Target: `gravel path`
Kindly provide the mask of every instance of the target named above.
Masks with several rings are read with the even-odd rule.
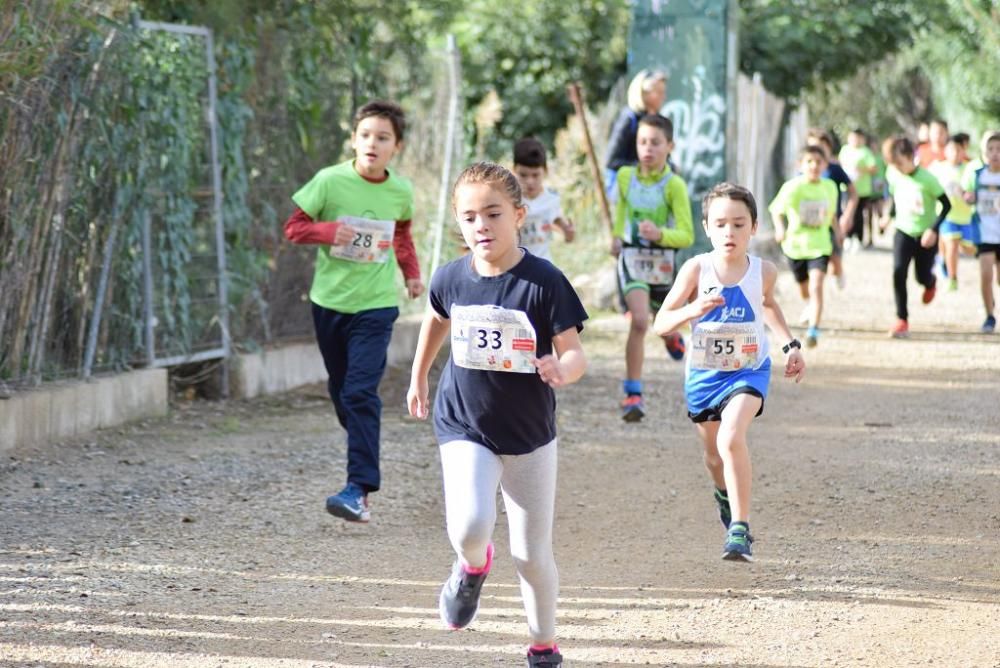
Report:
[[[682,366],[665,359],[657,340],[649,338],[649,419],[627,426],[615,416],[625,324],[619,315],[594,319],[583,341],[593,364],[585,380],[560,394],[560,473],[555,546],[562,579],[559,631],[567,666],[749,666],[775,668],[846,666],[1000,666],[1000,410],[1000,339],[975,333],[981,320],[975,264],[964,260],[962,288],[923,308],[913,287],[913,341],[889,341],[884,334],[892,320],[889,255],[877,250],[848,256],[848,288],[829,291],[828,326],[819,348],[807,352],[808,379],[799,387],[775,376],[764,415],[753,426],[755,564],[743,565],[719,560],[723,536],[693,430],[683,414]],[[0,463],[0,665],[19,668],[84,666],[149,667],[522,666],[525,628],[501,516],[496,570],[486,585],[481,615],[471,629],[457,634],[439,629],[436,594],[452,560],[443,525],[440,474],[431,429],[404,417],[405,370],[391,370],[385,382],[384,491],[374,496],[372,524],[348,525],[323,512],[323,499],[341,484],[345,443],[320,386],[253,401],[177,404],[166,419],[96,433],[87,439],[17,452]],[[789,277],[782,275],[781,300],[791,320],[802,308]]]

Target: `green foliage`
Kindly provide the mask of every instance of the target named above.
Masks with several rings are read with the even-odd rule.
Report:
[[[740,0],[741,18],[741,43],[740,69],[749,75],[760,71],[765,86],[779,96],[796,100],[801,92],[816,82],[829,84],[842,80],[911,44],[919,31],[948,20],[948,16],[937,0],[914,0],[910,2],[834,0],[819,3],[808,0]]]
[[[523,135],[534,134],[551,146],[556,131],[564,126],[572,108],[566,93],[567,83],[583,81],[590,101],[603,100],[617,79],[623,74],[630,12],[627,0],[542,0],[520,3],[498,3],[488,0],[468,1],[452,27],[462,53],[463,89],[467,109],[472,110],[494,88],[503,103],[503,117],[494,130],[487,151],[492,157],[506,159],[511,143]],[[475,143],[474,121],[471,114],[467,121],[471,143]]]

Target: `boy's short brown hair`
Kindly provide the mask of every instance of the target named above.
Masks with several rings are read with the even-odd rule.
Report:
[[[668,142],[673,142],[673,126],[672,121],[668,118],[659,114],[646,114],[640,118],[638,124],[654,127],[660,129]]]
[[[354,115],[352,131],[356,131],[360,122],[366,118],[373,117],[385,118],[392,124],[397,144],[403,140],[406,127],[405,113],[399,105],[393,102],[384,100],[372,100],[359,108]]]
[[[883,146],[883,150],[887,152],[884,156],[887,162],[892,163],[896,158],[913,159],[915,155],[915,148],[913,142],[905,136],[900,135],[893,138]]]
[[[829,161],[827,153],[823,147],[816,145],[806,145],[800,150],[799,155],[800,160],[804,159],[807,155],[813,155],[819,158],[825,163]]]
[[[543,144],[537,139],[533,137],[524,137],[516,142],[513,148],[513,161],[515,165],[532,168],[547,168],[546,152]]]
[[[756,201],[750,190],[742,186],[728,182],[723,182],[716,185],[704,196],[702,204],[702,215],[703,223],[707,225],[708,219],[708,213],[710,205],[715,199],[729,199],[742,202],[746,205],[750,214],[752,226],[756,226],[758,218],[758,213]]]

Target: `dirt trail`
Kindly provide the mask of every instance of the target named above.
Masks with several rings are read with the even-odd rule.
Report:
[[[1000,666],[1000,570],[996,538],[1000,529],[1000,339],[973,333],[981,320],[974,264],[963,261],[963,289],[923,308],[912,290],[914,341],[895,342],[884,337],[893,313],[887,253],[878,251],[848,256],[848,289],[829,291],[829,327],[818,349],[807,352],[808,380],[798,387],[775,376],[765,413],[753,426],[755,564],[743,565],[719,560],[722,535],[694,434],[683,412],[681,365],[666,360],[656,340],[649,338],[649,419],[627,426],[614,414],[622,364],[623,318],[610,315],[590,323],[583,341],[593,364],[585,380],[561,393],[556,548],[562,583],[558,634],[569,666],[750,666],[774,668],[845,666]],[[344,440],[321,387],[253,401],[174,406],[170,418],[94,434],[87,440],[16,452],[0,468],[0,665],[145,667],[522,666],[525,629],[502,516],[497,530],[498,556],[477,622],[465,633],[443,632],[437,619],[436,593],[452,559],[444,530],[437,455],[430,427],[404,417],[405,370],[392,370],[385,381],[384,491],[374,497],[373,522],[365,527],[345,524],[323,512],[323,499],[342,483]],[[780,291],[791,320],[802,306],[784,275]]]

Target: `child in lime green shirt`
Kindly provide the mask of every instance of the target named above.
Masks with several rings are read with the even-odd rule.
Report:
[[[914,263],[918,282],[924,287],[922,302],[929,305],[936,293],[936,281],[933,268],[939,229],[952,207],[941,183],[927,169],[917,166],[914,160],[915,149],[909,138],[897,137],[887,144],[887,181],[893,200],[893,212],[895,223],[893,250],[894,267],[893,276],[897,321],[888,334],[895,338],[907,338],[909,334],[907,298],[907,275],[910,263]],[[941,204],[935,216],[935,199]]]
[[[321,170],[292,197],[297,207],[285,225],[285,235],[292,243],[317,245],[315,270],[310,293],[316,337],[328,375],[328,390],[340,423],[347,431],[347,486],[326,500],[327,512],[349,521],[366,522],[370,520],[368,494],[380,488],[379,446],[381,409],[378,387],[386,366],[387,352],[394,323],[399,313],[395,273],[402,268],[409,297],[414,299],[424,291],[410,229],[414,206],[411,183],[386,168],[402,144],[406,117],[398,104],[377,100],[363,105],[355,115],[352,136],[353,159]]]
[[[947,194],[951,208],[946,220],[940,225],[940,244],[950,292],[958,289],[958,258],[960,246],[964,244],[974,250],[975,246],[974,229],[972,225],[972,207],[965,201],[962,180],[965,167],[961,138],[953,134],[944,148],[945,160],[932,163],[928,169],[938,180]]]
[[[825,278],[833,246],[831,236],[842,239],[839,225],[834,225],[839,193],[835,182],[821,176],[826,166],[826,154],[822,147],[813,145],[804,147],[800,156],[801,174],[786,182],[769,206],[775,231],[775,238],[788,258],[803,299],[807,301],[808,327],[806,341],[807,347],[815,347],[818,342],[824,299],[823,291]]]
[[[618,194],[611,252],[617,257],[619,293],[630,316],[630,327],[626,347],[626,377],[622,384],[625,396],[621,404],[621,418],[628,422],[639,422],[646,413],[641,386],[645,335],[649,327],[651,310],[658,310],[673,283],[675,272],[675,251],[693,245],[694,231],[690,202],[685,182],[670,170],[667,160],[673,148],[673,127],[670,120],[657,114],[648,114],[639,121],[636,140],[639,162],[637,166],[620,168],[617,179]],[[668,354],[675,360],[683,360],[685,349],[682,337],[676,332],[665,339]]]

